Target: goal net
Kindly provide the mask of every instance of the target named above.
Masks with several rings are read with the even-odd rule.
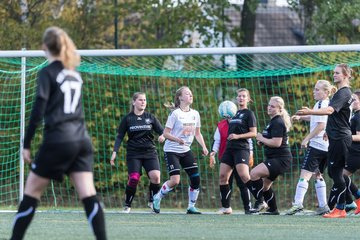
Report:
[[[126,154],[126,139],[120,148],[115,168],[109,163],[120,120],[129,112],[131,97],[137,91],[145,92],[147,96],[147,110],[155,115],[164,126],[169,112],[163,104],[174,99],[176,89],[184,85],[189,86],[194,96],[193,108],[199,111],[201,118],[201,130],[207,146],[210,151],[216,126],[220,118],[217,111],[218,105],[225,100],[236,101],[236,89],[247,88],[250,92],[252,101],[249,107],[256,114],[259,133],[263,130],[269,121],[266,109],[269,98],[275,95],[281,96],[285,101],[285,107],[291,115],[302,106],[312,107],[315,102],[312,93],[314,85],[318,79],[332,80],[334,66],[339,63],[347,63],[353,68],[355,74],[351,84],[353,89],[360,87],[358,72],[360,64],[359,47],[355,45],[342,45],[344,46],[270,47],[265,48],[203,49],[127,50],[80,51],[82,62],[79,70],[84,81],[83,90],[83,104],[87,126],[92,139],[95,155],[94,176],[98,194],[107,208],[118,208],[123,206],[125,189],[127,181]],[[15,52],[17,57],[0,56],[0,206],[17,206],[21,192],[21,172],[20,155],[21,123],[27,126],[35,94],[37,71],[47,64],[41,52],[35,51],[26,55],[25,72],[21,70],[21,52]],[[274,182],[279,208],[286,208],[291,206],[304,152],[301,148],[301,142],[308,132],[308,124],[296,123],[289,133],[289,140],[294,159],[291,170]],[[191,147],[199,165],[201,181],[201,190],[197,206],[201,208],[216,208],[220,206],[218,165],[213,169],[209,169],[209,158],[201,156],[201,149],[195,141]],[[67,177],[62,183],[52,182],[43,195],[41,205],[51,207],[72,207],[81,205],[70,182]],[[181,175],[181,183],[162,203],[162,207],[187,207],[187,200],[188,178],[182,170]],[[144,171],[132,207],[144,208],[147,204],[149,182]],[[168,179],[163,153],[162,144],[157,143],[161,167],[161,183]],[[234,182],[232,201],[233,209],[243,209],[239,196],[239,190]],[[37,130],[32,149],[33,158],[42,140],[42,128]],[[313,183],[310,185],[306,200],[309,207],[316,205]],[[255,165],[264,160],[263,149],[255,145]],[[22,73],[25,77],[25,84],[22,92]],[[25,165],[25,180],[28,173],[29,167]],[[329,187],[331,182],[326,178]]]

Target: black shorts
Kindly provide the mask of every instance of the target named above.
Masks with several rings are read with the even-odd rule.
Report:
[[[128,150],[126,157],[128,172],[128,174],[136,172],[141,174],[142,172],[142,168],[143,166],[146,172],[147,173],[153,170],[159,170],[160,172],[160,167],[158,155],[156,150],[150,150],[152,151],[140,152],[129,152]]]
[[[303,169],[313,173],[318,172],[323,173],[326,166],[327,158],[327,152],[309,146],[307,149],[304,159],[301,169]]]
[[[192,150],[189,151],[184,153],[166,152],[164,153],[165,159],[167,166],[168,171],[170,176],[174,175],[178,175],[180,174],[180,170],[181,166],[184,170],[196,169],[194,170],[198,171],[198,166],[194,157],[191,151]]]
[[[350,172],[353,173],[355,173],[359,168],[360,170],[360,153],[358,152],[356,152],[350,151],[345,165],[345,169]]]
[[[271,158],[265,160],[264,163],[267,168],[268,168],[269,172],[269,177],[266,177],[272,181],[274,181],[279,175],[284,173],[289,170],[291,164],[292,158],[290,155],[289,157],[285,157]]]
[[[344,168],[345,166],[346,161],[348,157],[349,149],[351,145],[352,141],[352,137],[351,136],[340,140],[329,140],[328,157],[328,167],[331,168],[335,167],[336,168]]]
[[[221,163],[224,163],[228,165],[233,168],[237,165],[240,164],[245,164],[249,165],[249,163],[250,151],[247,149],[226,149],[221,159]]]
[[[59,181],[63,181],[63,175],[68,174],[72,172],[93,172],[93,151],[91,142],[89,138],[87,138],[82,140],[73,142],[53,143],[43,143],[40,148],[35,158],[35,160],[31,165],[31,170],[36,174],[42,177]]]

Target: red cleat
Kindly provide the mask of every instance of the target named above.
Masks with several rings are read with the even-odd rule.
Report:
[[[357,206],[357,207],[354,211],[355,216],[356,215],[360,213],[360,198],[358,199],[356,199],[355,202]]]
[[[324,218],[345,218],[346,216],[346,212],[345,210],[341,210],[336,208],[334,208],[331,212],[323,215]]]

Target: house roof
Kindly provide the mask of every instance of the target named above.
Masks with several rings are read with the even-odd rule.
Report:
[[[303,34],[303,28],[300,20],[298,14],[287,7],[271,6],[267,6],[260,4],[256,12],[256,24],[255,37],[254,41],[255,46],[271,46],[294,45],[304,45]],[[230,23],[227,25],[229,29],[233,29],[235,27],[239,27],[241,23],[241,11],[236,10],[235,8],[231,7],[224,12],[230,19]],[[237,45],[230,39],[227,40],[233,43],[229,45]]]

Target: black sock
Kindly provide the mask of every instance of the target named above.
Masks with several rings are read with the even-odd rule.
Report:
[[[231,194],[230,186],[228,184],[226,185],[220,185],[220,189],[221,199],[222,207],[227,208],[231,207],[230,206],[230,202]]]
[[[346,197],[346,204],[351,204],[353,202],[352,195],[351,190],[350,192],[350,187],[352,183],[351,178],[348,176],[344,175],[344,178],[346,186],[345,199]]]
[[[359,190],[357,186],[352,182],[351,181],[350,187],[349,187],[352,194],[355,198],[355,199],[359,199],[360,197]]]
[[[252,194],[255,198],[257,200],[263,200],[263,181],[260,177],[260,179],[254,181],[250,180],[246,183],[246,185]]]
[[[96,237],[97,240],[107,240],[106,236],[105,223],[103,211],[101,205],[96,196],[91,196],[82,200],[89,223],[91,225],[93,232]]]
[[[328,203],[329,208],[332,210],[335,206],[337,200],[336,197],[336,191],[333,190],[333,187],[332,187],[329,194]]]
[[[136,188],[134,188],[130,186],[127,185],[126,187],[125,194],[125,206],[130,207],[136,192]]]
[[[236,172],[236,168],[233,172],[234,176],[236,180],[237,185],[240,191],[241,197],[243,204],[245,212],[246,210],[250,210],[251,206],[250,201],[250,194],[249,190],[245,184],[242,180],[238,173]]]
[[[346,184],[346,185],[348,189],[355,198],[355,199],[359,199],[360,198],[359,191],[358,187],[352,182],[354,181],[352,181],[350,176],[344,176],[344,177]]]
[[[149,202],[153,202],[153,196],[159,191],[161,187],[160,184],[158,184],[150,183],[149,188]]]
[[[11,240],[18,240],[23,239],[23,237],[25,233],[33,218],[38,202],[38,200],[34,198],[27,195],[24,195],[23,199],[20,204],[19,208],[14,221],[12,235]]]
[[[245,186],[244,185],[241,187],[239,187],[240,192],[242,201],[243,202],[244,210],[250,210],[251,206],[250,201],[250,194],[249,189]]]
[[[273,188],[269,188],[269,190],[268,191],[264,191],[263,193],[264,199],[267,204],[269,208],[268,212],[272,212],[277,210],[277,206],[276,201],[275,194],[272,189]]]
[[[342,210],[345,208],[346,202],[346,196],[345,198],[346,192],[346,186],[345,179],[343,174],[343,170],[342,168],[332,167],[330,164],[329,167],[329,172],[331,172],[331,176],[333,180],[333,185],[331,194],[333,193],[335,197],[336,204],[336,208]]]

